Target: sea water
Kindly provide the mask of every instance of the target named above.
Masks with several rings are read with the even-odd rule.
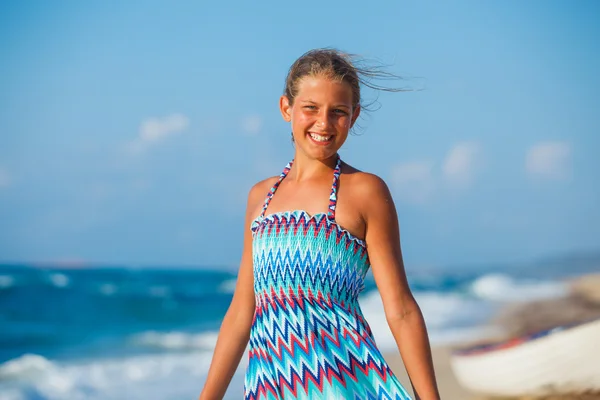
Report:
[[[207,375],[221,320],[231,300],[236,280],[235,273],[218,269],[136,268],[103,268],[67,269],[18,265],[0,265],[0,400],[155,399],[196,399]],[[494,334],[494,328],[487,324],[489,317],[506,302],[564,296],[568,290],[559,275],[528,274],[517,268],[509,270],[487,268],[449,269],[417,270],[408,274],[411,288],[424,314],[433,345],[462,342]],[[359,303],[382,351],[395,351],[395,343],[385,321],[381,300],[373,278],[369,275]],[[244,356],[227,394],[227,399],[242,399],[244,369],[247,361]]]

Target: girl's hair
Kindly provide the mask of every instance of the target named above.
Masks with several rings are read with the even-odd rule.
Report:
[[[383,70],[383,66],[369,66],[363,61],[354,55],[344,53],[335,49],[326,48],[309,50],[293,63],[288,72],[285,85],[284,94],[292,105],[298,91],[298,83],[306,76],[320,76],[347,83],[351,87],[353,99],[352,105],[355,109],[359,104],[363,109],[369,106],[361,103],[361,85],[380,91],[387,91],[394,92],[403,91],[407,89],[385,87],[372,82],[375,79],[388,80],[401,78]]]

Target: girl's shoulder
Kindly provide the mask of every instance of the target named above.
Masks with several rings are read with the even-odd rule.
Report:
[[[263,194],[266,196],[269,190],[272,188],[279,178],[279,176],[272,176],[267,178],[266,178],[254,184],[250,190],[251,193],[255,192],[259,193],[260,192],[264,192]]]
[[[389,191],[388,185],[386,183],[383,178],[373,173],[362,171],[348,164],[344,163],[341,172],[341,176],[340,178],[344,187],[359,196],[364,195],[372,198],[374,196],[380,195],[384,197],[388,197]]]
[[[249,192],[248,197],[248,208],[253,209],[257,207],[262,204],[265,200],[269,192],[274,185],[277,181],[279,177],[277,176],[271,176],[256,183],[252,186]]]

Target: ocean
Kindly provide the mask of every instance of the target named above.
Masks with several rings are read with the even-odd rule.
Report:
[[[114,267],[60,268],[20,265],[0,265],[0,400],[157,399],[197,399],[206,377],[220,322],[232,297],[236,278],[234,273],[221,270],[172,268],[118,268]],[[492,267],[408,271],[409,283],[425,317],[432,345],[464,342],[498,333],[487,321],[499,308],[510,302],[565,296],[567,288],[562,278],[579,271],[559,269],[539,273],[539,268],[492,268]],[[394,351],[395,343],[386,323],[380,298],[370,274],[359,303],[374,332],[377,343],[383,351]],[[227,399],[242,398],[245,356],[227,392]]]

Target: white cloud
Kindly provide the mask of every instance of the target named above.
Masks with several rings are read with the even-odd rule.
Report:
[[[391,180],[397,196],[406,202],[421,204],[430,200],[434,193],[438,195],[447,195],[448,190],[463,189],[473,182],[481,162],[481,146],[474,142],[460,142],[451,147],[441,165],[441,170],[436,167],[437,163],[427,160],[422,160],[397,164],[391,168]],[[445,181],[449,185],[442,185]]]
[[[571,169],[571,157],[572,151],[571,147],[568,143],[555,141],[557,142],[544,142],[538,143],[531,147],[528,152],[526,158],[526,171],[531,177],[559,180],[567,179],[570,175]]]
[[[258,134],[262,128],[263,124],[263,119],[258,115],[251,115],[244,118],[241,123],[242,132],[246,135],[250,136],[254,136]]]
[[[472,142],[463,142],[457,144],[451,148],[446,157],[442,166],[442,173],[446,181],[453,185],[465,186],[469,184],[473,181],[481,150],[479,144]]]
[[[135,140],[129,143],[127,147],[130,152],[139,153],[145,150],[149,147],[163,140],[167,137],[185,130],[189,127],[189,118],[182,114],[176,113],[161,118],[153,117],[142,121],[140,125],[138,136]]]
[[[8,171],[0,166],[0,188],[7,187],[11,184],[12,180],[10,175]]]
[[[394,165],[391,170],[391,182],[395,189],[395,193],[402,199],[407,202],[414,203],[424,203],[430,198],[434,191],[434,187],[433,164],[428,161],[413,161]]]

